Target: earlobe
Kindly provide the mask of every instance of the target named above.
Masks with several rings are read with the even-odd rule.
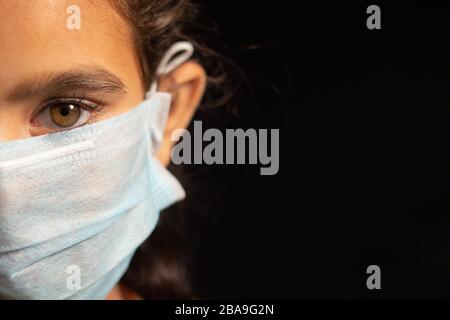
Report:
[[[170,161],[171,150],[174,144],[171,140],[171,135],[176,129],[187,128],[197,108],[201,101],[205,91],[207,79],[206,73],[202,66],[195,62],[191,61],[185,63],[168,75],[160,79],[160,86],[159,91],[170,92],[173,97],[169,116],[164,134],[164,138],[159,151],[157,157],[164,165],[168,165]]]

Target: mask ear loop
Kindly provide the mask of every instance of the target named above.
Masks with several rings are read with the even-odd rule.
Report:
[[[158,81],[157,79],[161,76],[166,75],[170,73],[176,69],[181,65],[191,58],[194,52],[194,46],[189,42],[177,42],[169,48],[169,49],[164,55],[158,67],[155,75],[155,79],[152,83],[150,89],[146,95],[146,99],[149,99],[158,89]]]

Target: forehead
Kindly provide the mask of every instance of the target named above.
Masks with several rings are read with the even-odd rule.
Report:
[[[133,48],[128,25],[114,9],[109,0],[34,0],[28,1],[0,0],[0,89],[33,72],[49,73],[63,70],[78,64],[93,64],[105,67],[119,74],[128,71],[130,67],[130,60],[136,60],[136,54]],[[68,28],[67,24],[72,14],[68,9],[70,5],[75,5],[80,9],[81,29],[75,30]]]

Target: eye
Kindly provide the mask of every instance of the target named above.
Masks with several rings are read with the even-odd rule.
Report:
[[[89,101],[74,99],[59,99],[59,100],[48,103],[36,116],[32,121],[32,124],[38,127],[54,130],[68,130],[86,124],[92,117],[97,106]]]

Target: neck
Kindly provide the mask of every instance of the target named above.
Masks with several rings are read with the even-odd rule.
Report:
[[[137,294],[124,286],[120,284],[117,284],[111,291],[105,299],[106,300],[142,300],[142,298]]]

